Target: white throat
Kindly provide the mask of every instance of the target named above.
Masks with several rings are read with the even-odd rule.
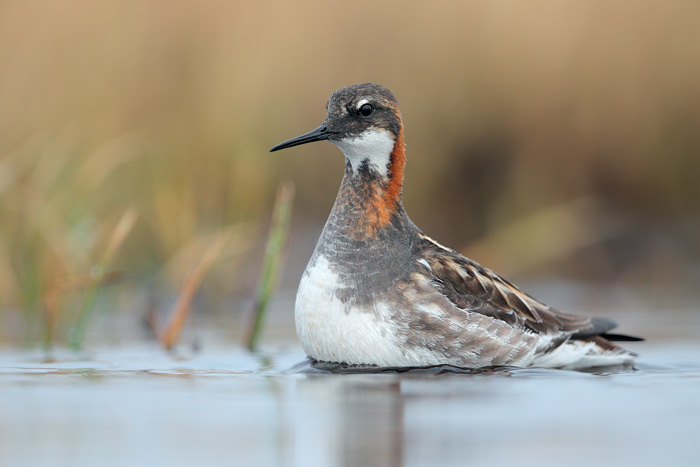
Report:
[[[340,148],[351,165],[354,173],[357,173],[358,169],[365,160],[375,171],[384,176],[388,175],[388,166],[395,143],[394,139],[388,131],[372,129],[365,132],[356,138],[339,141],[331,141]]]

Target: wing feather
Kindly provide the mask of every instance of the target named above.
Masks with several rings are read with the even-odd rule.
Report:
[[[535,332],[549,334],[562,332],[571,334],[573,338],[586,338],[604,333],[617,326],[613,321],[563,313],[540,302],[494,272],[467,258],[453,251],[445,248],[425,237],[427,241],[421,253],[430,266],[431,272],[446,297],[459,308],[483,314]]]

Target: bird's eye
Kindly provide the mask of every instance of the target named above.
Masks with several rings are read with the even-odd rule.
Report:
[[[361,116],[367,117],[368,116],[372,113],[374,109],[372,105],[368,103],[366,103],[359,107],[358,112]]]

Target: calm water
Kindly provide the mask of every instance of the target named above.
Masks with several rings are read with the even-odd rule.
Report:
[[[678,335],[674,338],[661,335],[628,347],[642,354],[635,370],[625,369],[596,374],[543,369],[506,370],[477,374],[372,374],[338,375],[289,371],[304,358],[294,339],[257,357],[227,345],[206,349],[191,358],[172,358],[153,346],[132,345],[95,351],[86,361],[70,355],[57,355],[57,363],[43,363],[39,354],[0,350],[0,466],[62,465],[79,466],[110,465],[252,465],[256,466],[427,465],[700,465],[700,345],[697,313],[690,313],[655,319],[633,330],[653,332],[665,319]]]

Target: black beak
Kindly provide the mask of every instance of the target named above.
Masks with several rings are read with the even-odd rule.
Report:
[[[304,144],[317,141],[322,141],[328,139],[331,135],[337,133],[329,131],[325,125],[322,125],[312,131],[279,144],[270,149],[271,152]]]

